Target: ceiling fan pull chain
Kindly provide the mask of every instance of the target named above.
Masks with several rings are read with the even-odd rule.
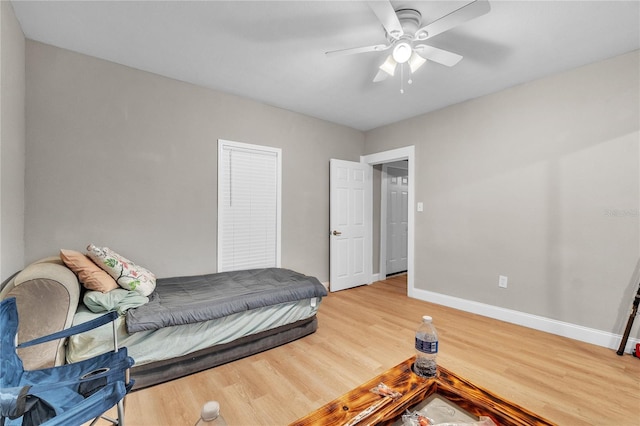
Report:
[[[404,94],[404,64],[400,64],[400,73],[401,71],[400,78],[401,84],[400,93],[403,94]]]

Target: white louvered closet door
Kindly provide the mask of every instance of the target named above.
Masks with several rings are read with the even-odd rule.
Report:
[[[218,140],[218,233],[217,262],[218,272],[280,266],[280,223],[281,149]]]

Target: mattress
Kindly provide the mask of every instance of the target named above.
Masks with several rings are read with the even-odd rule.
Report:
[[[149,302],[134,309],[128,310],[126,314],[127,331],[131,333],[179,325],[197,323],[259,308],[316,297],[323,297],[327,295],[326,288],[315,278],[285,268],[263,268],[257,269],[234,271],[193,276],[175,277],[158,279],[156,289],[149,297]]]
[[[314,317],[320,304],[321,298],[314,297],[296,301],[262,307],[203,322],[165,327],[161,329],[127,334],[124,315],[115,322],[119,347],[127,346],[129,355],[135,360],[135,365],[139,366],[164,360],[181,357],[216,345],[223,345],[241,338],[261,333]],[[67,346],[67,362],[76,362],[113,349],[113,331],[111,323],[93,330],[70,337]],[[73,321],[74,326],[102,315],[93,313],[83,306],[79,306]]]

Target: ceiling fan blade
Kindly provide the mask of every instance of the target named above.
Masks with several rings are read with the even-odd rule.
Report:
[[[441,64],[450,67],[456,65],[463,57],[458,54],[423,44],[419,44],[414,47],[415,52],[424,58]]]
[[[387,0],[382,1],[378,0],[371,0],[367,2],[370,7],[390,36],[397,40],[404,34],[402,27],[395,11],[391,3]]]
[[[420,40],[425,40],[455,27],[463,23],[478,17],[487,13],[491,10],[488,0],[475,0],[472,2],[467,4],[429,24],[423,27],[416,32],[416,37]]]
[[[340,50],[330,51],[325,53],[326,57],[330,57],[347,55],[356,54],[370,52],[377,52],[387,50],[391,45],[380,44],[378,45],[374,45],[362,47],[344,49]]]

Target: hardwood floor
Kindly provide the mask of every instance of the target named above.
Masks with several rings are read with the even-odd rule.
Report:
[[[132,393],[127,398],[126,415],[127,425],[194,425],[203,402],[214,399],[220,401],[222,414],[230,425],[286,425],[413,355],[414,332],[424,314],[432,315],[440,337],[439,363],[450,370],[560,425],[640,425],[640,360],[628,355],[620,357],[611,350],[406,297],[406,277],[398,276],[374,284],[331,294],[323,300],[318,316],[319,328],[314,334],[278,348],[184,378]]]

